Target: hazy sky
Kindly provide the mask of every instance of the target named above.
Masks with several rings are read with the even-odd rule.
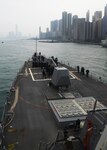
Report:
[[[104,13],[104,6],[106,5],[107,1],[105,0],[0,0],[0,36],[5,36],[7,35],[9,31],[15,31],[15,24],[19,25],[18,26],[18,30],[27,35],[30,34],[33,36],[34,35],[38,33],[38,29],[40,25],[44,31],[46,27],[49,27],[50,25],[50,21],[56,19],[60,19],[62,15],[62,11],[66,11],[72,13],[73,15],[77,14],[80,17],[85,17],[86,13],[89,8],[91,15],[93,15],[94,11],[99,10],[103,11]]]

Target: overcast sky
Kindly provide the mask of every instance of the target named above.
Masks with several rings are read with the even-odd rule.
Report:
[[[19,25],[18,26],[18,30],[24,34],[29,35],[27,34],[31,34],[32,36],[38,33],[38,29],[40,25],[44,31],[46,27],[48,27],[50,26],[50,22],[51,20],[60,19],[62,15],[62,11],[66,11],[73,14],[73,15],[77,14],[80,17],[85,17],[87,11],[89,8],[91,16],[93,15],[94,11],[98,10],[102,10],[100,11],[104,12],[104,6],[106,5],[107,1],[105,0],[0,0],[0,36],[5,36],[7,35],[9,31],[15,31],[15,24]]]

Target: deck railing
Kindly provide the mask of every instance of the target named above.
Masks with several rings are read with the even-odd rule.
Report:
[[[102,76],[98,76],[97,73],[94,72],[89,70],[90,72],[89,73],[89,77],[95,80],[103,83],[107,85],[107,82]],[[70,67],[76,71],[77,70],[77,66],[71,66],[69,62],[64,61],[60,61],[60,63],[66,66]],[[83,67],[86,69],[88,68]],[[82,67],[81,65],[80,68]]]

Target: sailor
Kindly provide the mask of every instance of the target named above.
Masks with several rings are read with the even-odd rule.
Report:
[[[55,61],[55,62],[58,67],[58,58],[56,56]]]
[[[75,128],[77,132],[80,128],[80,119],[77,119],[75,124]]]
[[[42,74],[45,79],[46,77],[46,73],[44,69],[44,67],[42,73]]]
[[[81,67],[81,74],[84,75],[85,73],[85,68],[83,67]]]
[[[82,73],[84,76],[85,72],[85,68],[83,66],[83,71]]]
[[[86,70],[86,77],[90,76],[89,75],[89,70]]]
[[[77,71],[79,74],[79,66],[77,66]]]

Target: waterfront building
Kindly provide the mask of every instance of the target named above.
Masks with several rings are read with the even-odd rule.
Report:
[[[90,14],[89,9],[86,14],[86,22],[89,22],[90,16]]]
[[[101,41],[102,33],[102,19],[100,19],[94,22],[93,23],[93,31],[92,34],[93,32],[92,36],[92,40],[95,42],[100,42]]]
[[[46,37],[46,32],[42,32],[41,27],[39,27],[39,39],[45,39]]]
[[[58,30],[58,20],[53,20],[55,21],[51,21],[51,26],[50,29],[51,27],[51,32],[57,32]]]
[[[97,22],[97,30],[98,36],[97,34],[98,40],[98,42],[100,42],[102,38],[102,19],[99,19]]]
[[[62,12],[62,40],[65,41],[67,40],[68,30],[68,17],[67,12],[63,11],[65,12]]]
[[[92,41],[97,42],[101,39],[101,35],[100,31],[101,33],[102,23],[102,11],[96,11],[94,14],[93,18],[92,19]],[[98,34],[98,32],[99,32],[99,33]]]
[[[68,40],[71,40],[71,30],[72,18],[72,14],[70,12],[68,15]]]
[[[72,36],[73,34],[72,39],[73,41],[77,41],[78,39],[78,16],[76,15],[74,15],[72,21]]]
[[[85,18],[78,18],[78,41],[82,41],[81,42],[85,41]]]
[[[96,11],[94,14],[94,20],[92,21],[96,21],[102,18],[102,11]]]
[[[104,10],[104,16],[107,16],[107,3]]]
[[[86,20],[85,27],[86,25],[85,30],[86,28],[85,33],[85,40],[88,41],[90,40],[90,32],[89,34],[90,30],[90,25],[89,18],[90,16],[89,9],[86,14]]]
[[[107,3],[104,10],[104,16],[102,20],[102,39],[103,39],[107,38]]]
[[[59,22],[58,20],[53,20],[53,22],[52,20],[50,24],[51,34],[51,38],[53,39],[57,39],[58,34]]]
[[[61,39],[62,37],[62,19],[59,20],[58,33],[58,39]]]
[[[39,27],[39,39],[41,39],[41,27]]]
[[[46,39],[46,32],[41,32],[41,39]]]
[[[96,31],[97,33],[96,26],[97,26],[96,23],[97,25],[96,21],[93,21],[92,24],[92,41],[95,41],[97,36],[95,35],[97,34]]]
[[[107,16],[104,16],[102,20],[102,39],[103,39],[107,38]]]
[[[92,41],[92,22],[89,22],[89,41]]]
[[[48,26],[46,29],[46,39],[49,39],[51,37],[50,32]]]

